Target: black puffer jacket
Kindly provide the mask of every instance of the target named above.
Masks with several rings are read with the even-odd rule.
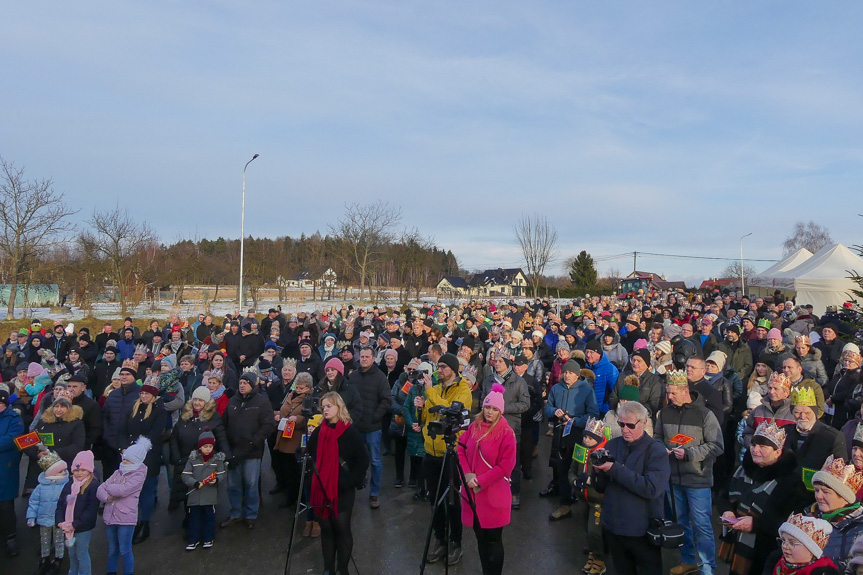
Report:
[[[147,437],[152,442],[152,447],[147,453],[144,463],[147,469],[148,478],[159,475],[162,458],[162,448],[166,431],[167,413],[161,398],[157,398],[152,405],[150,416],[145,418],[147,405],[143,403],[139,404],[137,410],[133,409],[131,414],[123,421],[121,431],[121,448],[124,449],[132,444],[141,436]]]
[[[185,465],[191,452],[197,449],[200,434],[207,428],[213,433],[216,439],[215,451],[225,453],[226,459],[230,459],[230,448],[222,418],[216,410],[216,403],[212,399],[205,404],[198,417],[194,417],[191,401],[187,402],[172,432],[170,439],[170,448],[171,458],[174,465]]]
[[[360,418],[354,422],[359,432],[366,433],[382,430],[382,417],[390,408],[392,401],[389,385],[386,376],[373,364],[366,372],[361,368],[354,371],[347,381],[348,385],[352,386],[357,390],[362,401],[362,410]]]
[[[272,408],[266,394],[260,393],[257,389],[253,389],[247,396],[238,393],[231,398],[222,418],[233,459],[262,459],[266,439],[275,429],[276,425]]]

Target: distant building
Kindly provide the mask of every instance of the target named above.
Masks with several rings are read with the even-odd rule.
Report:
[[[286,278],[279,277],[277,281],[279,284],[295,288],[309,288],[318,287],[328,289],[337,285],[337,275],[330,267],[321,267],[313,270],[307,269]]]
[[[455,276],[445,276],[437,283],[436,290],[439,298],[450,299],[461,297],[490,297],[494,296],[521,297],[525,296],[528,283],[526,276],[520,268],[514,268],[508,269],[498,268],[485,270],[472,276],[469,280]]]

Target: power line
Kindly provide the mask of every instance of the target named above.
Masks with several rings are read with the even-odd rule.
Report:
[[[710,260],[733,261],[741,261],[741,258],[729,258],[705,256],[696,256],[673,254],[667,254],[637,251],[637,255],[642,255],[658,257],[666,257],[690,259]],[[780,261],[775,259],[760,259],[744,258],[743,261],[760,262],[775,262]]]

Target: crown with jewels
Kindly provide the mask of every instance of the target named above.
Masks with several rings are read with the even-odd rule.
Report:
[[[603,420],[589,417],[585,425],[584,433],[588,433],[593,436],[599,438],[605,437],[604,432],[604,424]]]
[[[666,385],[673,386],[688,386],[688,382],[687,377],[685,371],[681,370],[671,370],[666,375]]]
[[[782,385],[787,389],[791,390],[792,384],[790,378],[780,371],[774,371],[771,375],[768,381],[768,384],[776,382]]]
[[[817,406],[817,400],[813,389],[808,387],[797,387],[792,390],[791,395],[791,406],[804,406],[813,407]]]
[[[803,514],[798,513],[796,514],[791,514],[785,522],[795,527],[812,540],[819,548],[824,549],[830,536],[830,531],[818,528],[816,518],[804,516]]]
[[[757,428],[753,436],[758,436],[763,437],[772,443],[776,448],[781,450],[784,446],[786,438],[786,432],[773,421],[763,421]]]
[[[852,493],[856,494],[863,486],[863,472],[858,472],[853,464],[848,464],[841,458],[836,458],[832,455],[827,458],[820,472],[826,472],[837,479],[843,484],[849,487]]]

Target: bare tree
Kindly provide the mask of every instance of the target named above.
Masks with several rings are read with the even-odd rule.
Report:
[[[393,242],[399,234],[392,224],[401,218],[401,208],[390,206],[388,202],[379,201],[375,203],[363,205],[358,203],[345,204],[346,211],[336,224],[329,226],[330,232],[341,245],[339,253],[346,267],[355,272],[360,279],[360,301],[362,299],[367,281],[372,277],[372,271],[385,252],[385,247]]]
[[[553,228],[545,217],[537,214],[524,215],[514,228],[514,232],[521,249],[525,262],[526,272],[534,290],[534,295],[537,295],[541,278],[547,265],[557,259],[559,252],[557,248],[558,236],[557,231]]]
[[[78,243],[84,251],[107,265],[109,275],[113,280],[118,291],[122,314],[126,314],[128,305],[127,294],[130,285],[136,277],[138,270],[137,256],[155,241],[155,234],[146,223],[139,224],[133,220],[126,209],[117,206],[112,210],[100,211],[95,208],[87,223],[91,229],[83,231],[78,237]]]
[[[66,234],[75,228],[67,219],[78,211],[72,210],[64,203],[64,194],[54,193],[52,179],[26,180],[24,176],[24,168],[18,168],[0,157],[0,226],[0,253],[9,272],[10,293],[7,308],[7,320],[13,319],[15,303],[19,283],[43,257],[51,246],[61,242]]]
[[[802,221],[796,221],[791,234],[786,238],[783,244],[783,253],[786,257],[801,248],[805,248],[811,252],[814,253],[826,246],[831,245],[833,241],[827,228],[821,226],[810,220],[807,224]]]
[[[740,261],[734,261],[726,266],[721,273],[720,277],[724,278],[741,279],[741,265]],[[757,275],[758,271],[749,264],[743,263],[743,276],[747,278]]]

